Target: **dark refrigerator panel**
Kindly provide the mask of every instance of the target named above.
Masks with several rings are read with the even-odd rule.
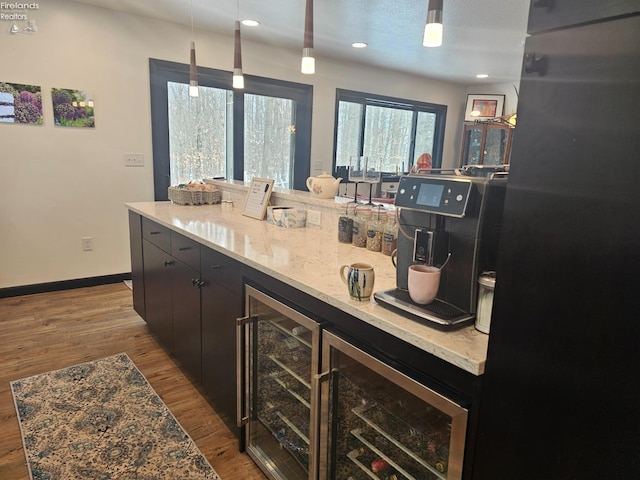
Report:
[[[640,478],[640,386],[638,378],[640,328],[638,295],[640,264],[640,143],[637,118],[640,101],[640,15],[531,36],[527,41],[505,206],[490,338],[482,398],[474,479],[543,479]]]
[[[636,13],[640,10],[640,6],[637,0],[531,0],[531,4],[528,28],[529,33],[541,32],[553,29],[599,21],[613,17]]]

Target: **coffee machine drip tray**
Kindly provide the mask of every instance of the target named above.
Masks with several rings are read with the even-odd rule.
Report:
[[[448,330],[459,328],[467,325],[473,323],[475,315],[464,311],[446,302],[436,299],[429,304],[423,305],[417,304],[411,300],[408,291],[396,288],[396,289],[387,290],[374,293],[374,299],[383,306],[398,310],[407,317],[437,329]]]

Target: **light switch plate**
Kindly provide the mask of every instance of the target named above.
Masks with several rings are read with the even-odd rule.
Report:
[[[124,166],[129,166],[140,167],[144,166],[144,154],[140,153],[124,153],[123,156],[123,162]]]

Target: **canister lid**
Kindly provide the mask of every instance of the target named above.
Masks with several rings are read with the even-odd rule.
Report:
[[[478,280],[479,284],[483,286],[491,288],[495,288],[496,278],[496,272],[494,271],[484,271],[480,276]]]

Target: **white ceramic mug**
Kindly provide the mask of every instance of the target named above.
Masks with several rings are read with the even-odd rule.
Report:
[[[411,265],[408,270],[408,288],[411,299],[418,304],[427,304],[432,302],[435,298],[438,292],[441,274],[441,269],[431,266],[418,264],[416,265]]]
[[[340,275],[343,281],[347,286],[351,297],[359,301],[366,300],[370,298],[373,291],[375,276],[374,268],[372,265],[364,263],[352,263],[354,264],[341,266],[340,271]],[[345,277],[345,270],[349,270],[348,271]]]

